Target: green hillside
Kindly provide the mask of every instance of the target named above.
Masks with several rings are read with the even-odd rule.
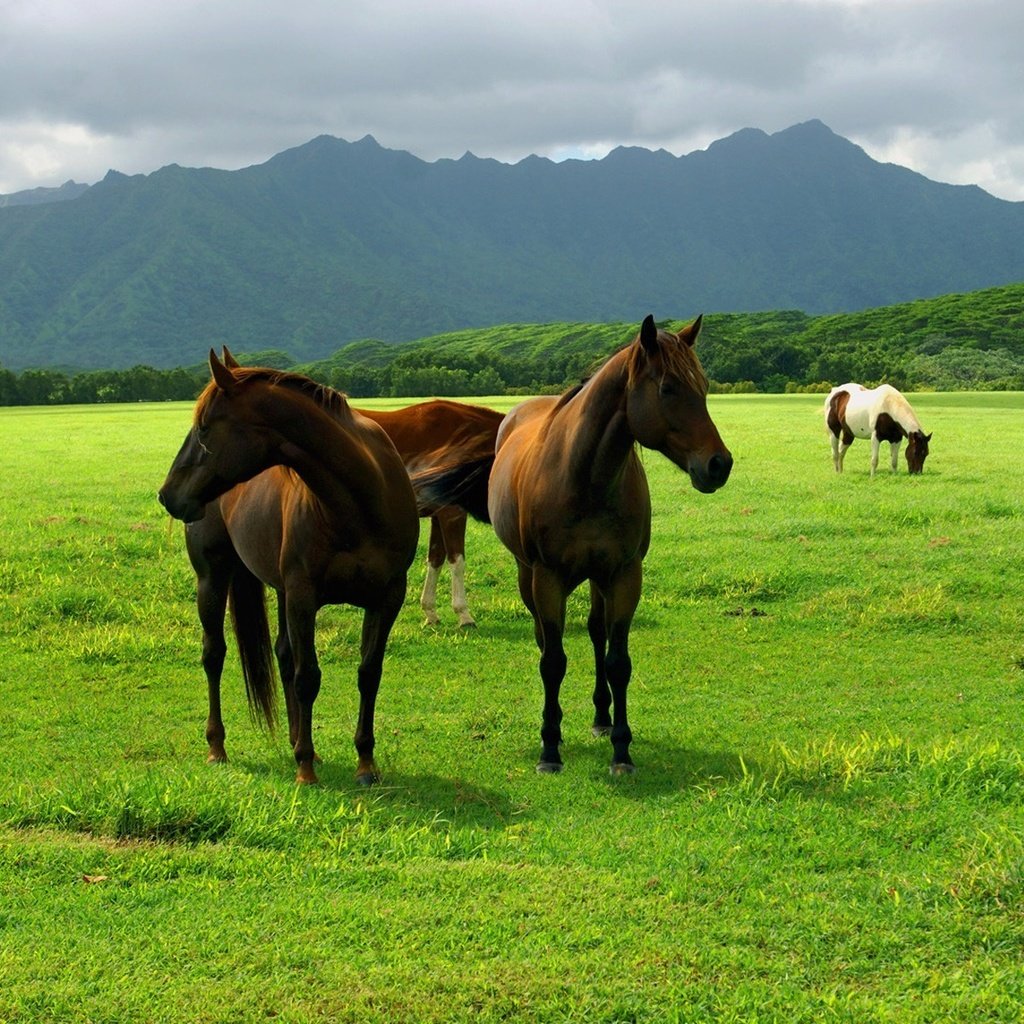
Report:
[[[1024,287],[1024,283],[846,314],[814,317],[798,311],[706,314],[698,349],[714,389],[748,391],[821,390],[853,379],[869,385],[885,380],[905,390],[1024,390]],[[285,351],[241,346],[234,353],[243,363],[298,369],[354,397],[475,396],[562,391],[635,335],[637,323],[555,323],[551,324],[514,324],[442,334],[394,346],[373,339],[349,343],[324,360],[299,364]],[[30,370],[17,375],[0,367],[0,405],[64,404],[77,402],[188,399],[194,397],[209,378],[204,349],[197,348],[188,367],[161,371],[139,366],[126,370],[89,371],[71,376],[54,370]],[[664,326],[678,327],[684,321],[662,321]]]
[[[698,349],[708,375],[716,384],[734,386],[749,382],[756,390],[774,391],[854,380],[872,384],[884,379],[906,389],[1024,389],[1024,287],[1023,283],[852,313],[814,317],[798,311],[706,315]],[[353,395],[489,394],[562,390],[635,335],[638,324],[557,323],[540,325],[519,324],[448,333],[394,346],[365,341],[342,347],[328,359],[302,365],[304,371]],[[683,321],[661,321],[664,326],[680,326]]]

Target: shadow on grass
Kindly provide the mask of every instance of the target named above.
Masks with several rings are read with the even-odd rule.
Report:
[[[373,791],[379,805],[424,818],[441,818],[463,827],[486,829],[503,829],[522,811],[508,794],[461,778],[444,777],[434,774],[397,773],[388,777]]]
[[[589,744],[574,744],[563,756],[567,765],[566,770],[582,771],[595,781],[600,781],[616,792],[639,800],[687,790],[710,789],[735,783],[750,775],[758,774],[758,764],[735,752],[692,749],[658,741],[633,741],[631,752],[637,770],[630,774],[612,774],[610,770],[611,748],[609,740],[596,738]]]
[[[325,761],[317,765],[319,783],[313,791],[337,794],[351,801],[369,801],[379,810],[393,817],[405,816],[426,822],[441,820],[464,827],[487,829],[503,829],[519,811],[509,795],[462,778],[441,776],[433,773],[384,772],[380,782],[369,788],[357,782],[354,775],[355,757],[350,760]],[[287,755],[259,760],[244,758],[230,762],[244,772],[272,784],[286,782],[294,773],[294,763]]]

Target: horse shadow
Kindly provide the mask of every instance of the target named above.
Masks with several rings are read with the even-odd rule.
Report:
[[[520,814],[520,809],[508,794],[459,777],[383,769],[381,781],[371,787],[358,783],[353,774],[353,764],[341,757],[317,763],[318,783],[313,789],[353,800],[371,801],[376,808],[386,813],[426,822],[457,820],[459,826],[484,830],[501,830]],[[290,751],[275,752],[273,756],[260,760],[245,757],[232,759],[231,764],[247,774],[270,783],[286,780],[294,773],[295,763]]]
[[[630,748],[636,762],[636,771],[628,774],[612,774],[610,770],[611,747],[607,740],[595,739],[589,743],[572,744],[565,753],[566,773],[584,771],[590,779],[607,787],[610,792],[637,800],[642,800],[682,791],[710,791],[739,782],[747,776],[760,774],[757,762],[734,751],[691,748],[656,739],[652,740],[636,737]]]

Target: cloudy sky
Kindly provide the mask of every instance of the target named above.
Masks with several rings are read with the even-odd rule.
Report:
[[[232,169],[257,163],[323,133],[354,141],[369,132],[385,147],[408,150],[426,160],[472,153],[511,162],[533,153],[550,157],[601,156],[622,143],[687,154],[746,126],[773,132],[816,117],[878,159],[903,164],[939,181],[976,184],[1005,199],[1024,200],[1024,2],[1017,0],[435,0],[0,0],[0,194],[71,179],[92,184],[111,169],[146,174],[170,163]]]

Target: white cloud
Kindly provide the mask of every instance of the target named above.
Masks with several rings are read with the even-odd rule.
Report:
[[[746,126],[773,131],[817,117],[876,157],[905,164],[939,181],[975,182],[1006,198],[1024,198],[1024,64],[1017,53],[1024,34],[1024,3],[1006,0],[705,0],[669,6],[658,0],[528,0],[500,6],[486,0],[345,0],[294,0],[286,5],[266,0],[159,0],[145,4],[116,0],[8,0],[0,9],[0,193],[74,179],[94,182],[111,167],[126,173],[150,172],[167,163],[234,168],[257,162],[324,132],[353,140],[370,132],[384,145],[410,150],[422,158],[457,157],[466,151],[510,161],[529,155],[601,155],[620,143],[687,152]]]

